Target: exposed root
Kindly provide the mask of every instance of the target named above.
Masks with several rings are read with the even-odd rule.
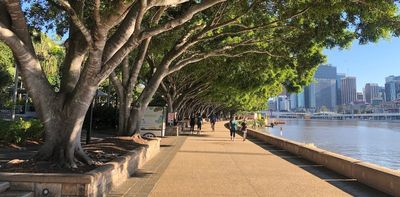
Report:
[[[147,140],[143,139],[140,134],[134,134],[131,138],[133,142],[134,142],[138,144],[147,144]]]
[[[78,147],[71,149],[67,152],[66,149],[59,147],[55,147],[49,148],[49,146],[43,146],[34,157],[34,160],[39,161],[48,161],[56,163],[59,166],[63,168],[70,168],[74,169],[78,168],[78,164],[80,165],[79,166],[87,164],[90,165],[94,165],[95,163],[84,151],[82,147],[79,144]]]
[[[51,159],[53,155],[53,148],[52,148],[47,145],[43,145],[34,156],[33,159],[37,161],[46,161]]]
[[[78,148],[75,153],[77,158],[80,161],[86,164],[91,165],[95,164],[94,160],[89,157],[83,150],[82,148]]]

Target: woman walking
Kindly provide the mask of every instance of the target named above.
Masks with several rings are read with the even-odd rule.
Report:
[[[233,142],[235,138],[235,134],[237,129],[237,120],[236,122],[234,115],[229,122],[229,126],[231,139]]]
[[[247,124],[246,117],[241,124],[241,130],[243,133],[243,141],[245,141],[247,136]]]

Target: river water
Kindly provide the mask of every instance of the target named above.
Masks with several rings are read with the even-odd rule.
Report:
[[[396,170],[400,170],[400,123],[390,122],[368,121],[346,120],[285,120],[287,124],[275,126],[274,128],[264,128],[263,131],[268,132],[273,135],[299,142],[309,144],[311,143],[320,148],[343,155],[387,167]],[[279,130],[282,125],[282,132]]]

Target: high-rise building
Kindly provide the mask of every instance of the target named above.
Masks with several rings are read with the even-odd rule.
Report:
[[[300,92],[302,93],[297,94],[297,108],[300,109],[304,109],[305,107],[305,98],[304,91]]]
[[[341,97],[341,79],[345,78],[346,76],[346,75],[342,73],[338,73],[336,76],[336,91],[337,101],[337,105],[341,105],[342,104]]]
[[[356,101],[356,89],[357,91],[356,84],[356,78],[354,77],[346,77],[342,79],[341,80],[341,96],[342,104],[349,104],[355,101]]]
[[[379,89],[379,98],[383,99],[382,100],[382,101],[386,101],[386,98],[385,87],[380,86]]]
[[[337,68],[329,64],[326,65],[320,65],[315,73],[314,77],[316,78],[331,79],[336,79],[337,73]]]
[[[274,111],[278,111],[277,106],[278,108],[277,103],[277,97],[273,97],[275,98],[270,98],[268,101],[268,109]]]
[[[292,93],[289,95],[290,101],[290,109],[291,111],[295,111],[297,108],[298,104],[297,101],[298,103],[297,99],[297,95],[296,93]]]
[[[331,65],[320,65],[317,70],[314,77],[315,77],[316,82],[315,87],[315,105],[316,109],[319,109],[324,106],[325,107],[332,111],[336,105],[336,80],[337,74],[336,67],[335,67]]]
[[[316,84],[314,82],[312,83],[304,88],[304,89],[305,107],[311,111],[315,110],[316,106],[316,97],[315,88]]]
[[[385,95],[386,101],[393,101],[397,99],[400,99],[400,76],[390,76],[385,78],[386,83],[385,84]]]
[[[304,91],[303,91],[299,93],[292,93],[289,95],[290,101],[290,109],[291,111],[304,110],[305,106],[305,104]]]
[[[277,111],[289,111],[289,108],[290,104],[288,99],[286,95],[281,96],[283,95],[279,96],[278,95],[277,104]]]
[[[367,83],[365,86],[364,90],[365,100],[367,103],[372,104],[372,100],[375,99],[379,99],[379,88],[378,84],[374,83]]]
[[[356,99],[358,101],[364,101],[364,96],[362,92],[357,92]]]

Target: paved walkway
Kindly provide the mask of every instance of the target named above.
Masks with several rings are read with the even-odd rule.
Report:
[[[359,183],[355,180],[343,177],[321,166],[311,163],[289,153],[253,139],[243,142],[241,137],[237,136],[234,142],[230,141],[228,130],[220,123],[217,127],[215,132],[211,132],[206,124],[206,132],[200,135],[173,137],[163,139],[160,154],[146,164],[142,170],[135,174],[121,186],[111,192],[108,196],[240,196],[386,196],[380,192]]]

